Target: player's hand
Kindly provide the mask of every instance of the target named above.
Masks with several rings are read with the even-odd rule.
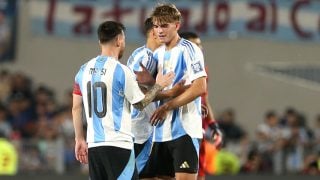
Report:
[[[185,80],[182,80],[180,81],[173,86],[170,90],[171,95],[172,94],[171,96],[174,97],[178,96],[184,92],[184,91],[190,87],[190,85],[185,85]]]
[[[83,138],[83,140],[76,140],[75,149],[75,156],[78,161],[83,164],[88,164],[88,147],[86,142]]]
[[[172,84],[173,80],[175,77],[175,76],[174,72],[170,72],[165,74],[162,73],[162,68],[160,68],[156,78],[156,84],[157,84],[164,88],[165,87],[166,87]]]
[[[208,107],[204,104],[202,102],[201,107],[201,114],[202,118],[206,118],[207,117],[209,112]]]
[[[142,69],[142,71],[134,71],[134,72],[136,75],[136,79],[138,83],[143,85],[152,86],[154,85],[156,81],[155,80],[153,77],[143,64],[140,61],[140,66]]]
[[[155,126],[161,123],[165,120],[168,110],[168,106],[165,104],[163,104],[163,105],[157,108],[152,115],[150,119],[150,121],[151,125]]]
[[[214,144],[217,149],[221,149],[223,145],[223,134],[219,128],[217,123],[216,122],[212,122],[214,123],[209,124],[208,128],[205,131],[204,138],[210,142]]]

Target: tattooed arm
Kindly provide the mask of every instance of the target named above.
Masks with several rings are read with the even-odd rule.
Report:
[[[135,104],[133,104],[134,108],[139,109],[137,110],[141,110],[145,108],[148,104],[152,102],[159,92],[162,91],[163,87],[157,84],[156,84],[153,86],[152,87],[145,95],[145,98],[141,101]]]
[[[145,98],[139,102],[132,105],[136,108],[136,109],[141,110],[146,107],[149,103],[153,101],[159,92],[162,91],[163,88],[166,87],[172,83],[175,76],[176,75],[172,72],[170,72],[166,74],[162,74],[162,68],[160,68],[156,78],[156,82],[145,95]]]

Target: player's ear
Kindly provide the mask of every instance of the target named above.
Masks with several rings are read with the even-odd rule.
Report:
[[[175,26],[176,24],[176,30],[178,31],[180,29],[181,23],[180,22],[176,22]]]
[[[121,38],[120,35],[117,35],[115,40],[116,46],[116,47],[120,47],[121,42]]]
[[[157,39],[156,34],[154,30],[151,30],[150,33],[151,37],[153,37],[153,39]]]

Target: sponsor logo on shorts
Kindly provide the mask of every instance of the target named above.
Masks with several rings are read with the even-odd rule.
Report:
[[[180,166],[181,169],[190,168],[188,163],[186,162],[188,161],[184,161]]]

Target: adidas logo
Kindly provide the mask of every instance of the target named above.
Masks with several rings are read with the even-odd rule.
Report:
[[[189,168],[189,165],[185,160],[180,166],[181,169]]]

